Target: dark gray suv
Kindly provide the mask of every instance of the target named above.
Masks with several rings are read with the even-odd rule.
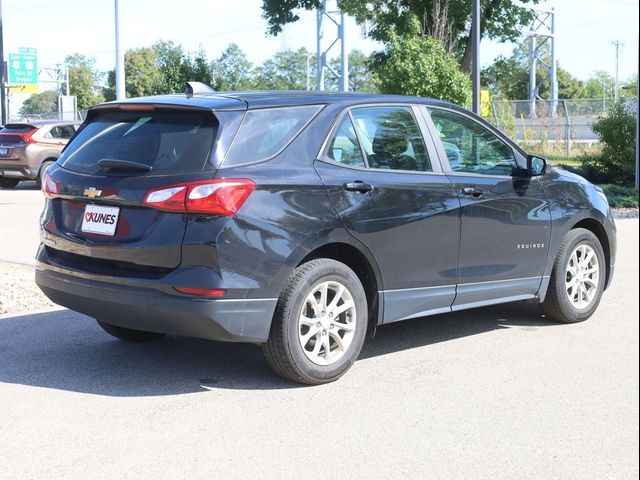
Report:
[[[380,324],[493,304],[525,300],[539,301],[550,320],[578,322],[592,315],[613,275],[616,246],[615,226],[605,197],[599,187],[527,154],[482,119],[457,106],[435,100],[397,96],[295,92],[210,93],[201,85],[190,85],[187,94],[142,98],[99,105],[90,109],[85,123],[43,180],[45,203],[35,281],[52,301],[96,318],[103,329],[122,340],[139,341],[158,339],[166,333],[263,345],[267,360],[279,375],[308,385],[329,382],[343,375],[357,358],[367,334]]]

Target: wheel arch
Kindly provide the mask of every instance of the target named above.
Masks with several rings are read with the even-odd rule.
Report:
[[[369,319],[368,326],[369,332],[373,335],[376,326],[381,323],[382,310],[382,299],[379,293],[382,289],[382,281],[377,263],[366,254],[353,245],[346,243],[336,242],[326,244],[316,248],[308,253],[298,264],[298,266],[309,261],[319,258],[329,258],[343,263],[353,270],[360,280],[365,291],[369,312]]]
[[[587,230],[594,234],[598,239],[602,247],[604,253],[606,266],[605,289],[609,284],[611,272],[611,247],[607,233],[603,225],[594,218],[584,218],[571,227],[571,230],[582,228]]]
[[[38,168],[38,172],[39,174],[43,166],[46,162],[55,162],[60,157],[50,156],[46,156],[41,160],[40,160]]]

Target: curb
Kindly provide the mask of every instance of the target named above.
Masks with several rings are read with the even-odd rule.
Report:
[[[613,208],[612,211],[613,217],[617,219],[635,219],[639,218],[639,208]]]

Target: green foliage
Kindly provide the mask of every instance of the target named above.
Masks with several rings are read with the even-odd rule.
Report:
[[[57,113],[58,109],[57,94],[55,91],[46,91],[38,94],[33,94],[27,99],[23,103],[19,113],[25,116],[40,114],[44,115],[48,114]]]
[[[446,28],[444,34],[447,38],[438,39],[451,45],[458,53],[462,61],[463,70],[469,73],[471,64],[471,45],[468,26],[471,14],[471,0],[450,0],[446,2],[439,0],[416,0],[399,2],[395,0],[338,0],[338,5],[342,11],[354,17],[361,24],[367,21],[373,21],[374,25],[369,34],[371,38],[386,44],[396,37],[406,37],[410,35],[424,36],[432,34],[435,30],[433,13],[437,8],[446,6]],[[540,0],[523,0],[517,3],[512,0],[488,0],[481,3],[481,36],[496,39],[502,42],[513,41],[520,37],[522,27],[530,23],[534,14],[526,7],[538,4]],[[268,32],[275,35],[281,32],[283,25],[297,21],[300,17],[295,13],[296,9],[314,10],[320,6],[320,0],[262,0],[263,17],[268,21]],[[414,32],[413,18],[418,18],[419,32]]]
[[[218,90],[225,91],[234,91],[249,90],[254,87],[254,79],[253,81],[254,69],[253,64],[248,60],[246,55],[237,44],[233,43],[227,47],[217,59],[212,62],[212,67],[214,83],[214,87]]]
[[[611,184],[603,184],[600,185],[608,199],[610,206],[617,208],[638,208],[639,202],[639,192],[637,188],[633,187],[627,187]]]
[[[162,82],[162,74],[156,62],[156,54],[152,48],[145,47],[141,48],[129,50],[125,53],[126,96],[131,98],[158,94],[161,90]]]
[[[484,68],[481,77],[483,85],[489,88],[494,96],[507,100],[522,100],[528,98],[529,78],[528,44],[525,42],[514,49],[512,55],[508,58],[498,55],[494,63]],[[588,98],[584,83],[557,64],[558,99]],[[550,84],[546,67],[542,62],[538,62],[536,73],[539,83],[538,95],[544,99],[550,99]],[[544,62],[551,63],[549,45],[545,48],[541,48],[539,54]]]
[[[256,78],[256,88],[263,90],[306,90],[307,61],[307,56],[309,53],[304,47],[296,51],[288,49],[277,51],[271,59],[266,60],[259,68]],[[312,75],[310,81],[312,87],[315,83],[315,75]]]
[[[348,56],[349,88],[350,91],[375,93],[377,90],[372,73],[369,67],[369,57],[359,50],[352,50]],[[338,78],[329,73],[325,79],[325,86],[327,90],[339,90]],[[330,63],[331,66],[340,76],[342,72],[342,67],[340,58],[333,58]],[[315,68],[315,55],[312,64]]]
[[[411,95],[436,98],[463,105],[469,105],[471,94],[471,87],[469,78],[460,71],[456,58],[447,53],[440,42],[430,37],[419,34],[419,20],[414,16],[414,30],[405,35],[399,36],[392,32],[384,50],[373,55],[371,65],[379,90],[383,93]]]
[[[592,176],[595,181],[619,184],[633,184],[635,171],[635,147],[636,119],[623,102],[617,102],[611,109],[606,117],[601,117],[592,127],[593,131],[597,134],[603,146],[601,155],[594,157],[583,157],[582,162],[588,174]]]
[[[587,98],[614,98],[614,78],[606,71],[599,70],[594,72],[591,76],[585,83],[586,94]]]
[[[155,54],[156,60],[156,64],[160,72],[160,81],[158,89],[158,93],[162,94],[183,92],[185,82],[190,81],[196,81],[208,84],[212,81],[212,72],[210,64],[205,53],[202,49],[197,52],[185,52],[182,46],[171,41],[158,41],[151,48]]]
[[[69,88],[70,94],[76,96],[78,109],[82,110],[105,100],[101,92],[97,91],[96,84],[99,77],[98,71],[94,69],[95,60],[78,53],[66,57],[64,63],[69,70]]]

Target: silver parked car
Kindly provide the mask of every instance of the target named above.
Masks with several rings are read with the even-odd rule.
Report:
[[[65,146],[78,129],[81,122],[41,121],[6,124],[0,131],[0,188],[14,188],[21,180],[36,180],[40,185],[42,177],[48,166],[56,160]]]

